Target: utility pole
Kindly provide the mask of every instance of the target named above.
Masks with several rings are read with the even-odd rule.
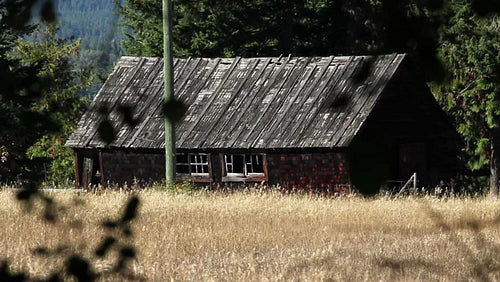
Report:
[[[166,104],[174,99],[173,71],[172,38],[172,13],[173,8],[171,0],[162,0],[163,31],[164,51],[164,67],[163,71],[164,75],[164,103]],[[165,179],[168,186],[175,181],[175,134],[173,121],[168,118],[168,113],[166,113],[165,118],[165,158],[166,164]]]

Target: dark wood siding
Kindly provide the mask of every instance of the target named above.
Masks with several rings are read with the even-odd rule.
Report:
[[[274,185],[278,184],[285,189],[302,188],[330,190],[331,191],[343,191],[350,188],[348,168],[346,161],[345,154],[340,152],[293,153],[289,152],[287,153],[267,154],[267,160],[269,175],[269,183]]]
[[[385,152],[391,173],[390,177],[395,180],[408,180],[410,167],[418,173],[419,185],[425,186],[436,185],[442,180],[447,181],[451,178],[455,177],[458,170],[458,147],[459,137],[445,113],[435,101],[425,83],[419,82],[417,77],[411,74],[409,64],[403,64],[395,75],[393,80],[387,85],[380,99],[367,119],[362,129],[356,136],[357,141],[363,139],[372,144],[374,139],[383,142],[381,146],[388,150],[392,150],[392,161],[390,151]],[[418,154],[411,150],[426,154],[426,157],[420,157],[409,160],[402,160],[405,154]],[[415,147],[405,153],[401,150],[406,146]],[[418,149],[416,144],[420,144]]]
[[[142,185],[149,184],[155,182],[161,182],[164,180],[165,172],[165,157],[163,152],[150,152],[136,151],[116,150],[102,151],[103,175],[106,185],[123,185],[126,183],[128,187],[138,180],[137,184]]]

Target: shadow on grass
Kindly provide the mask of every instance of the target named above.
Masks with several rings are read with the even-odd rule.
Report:
[[[444,215],[440,213],[427,202],[423,202],[423,209],[432,220],[437,228],[447,235],[449,239],[461,252],[461,257],[465,259],[471,267],[469,270],[470,275],[469,279],[476,281],[495,281],[494,277],[500,276],[500,244],[487,239],[486,235],[482,231],[486,228],[500,225],[500,212],[492,220],[466,219],[462,219],[458,222],[454,223],[448,223]],[[429,261],[418,259],[383,257],[375,261],[376,265],[382,269],[389,269],[395,276],[404,276],[407,269],[417,268],[440,275],[444,275],[451,279],[452,274],[442,266],[437,265]],[[460,230],[468,230],[473,232],[473,239],[472,243],[468,243],[458,235]],[[481,256],[478,256],[474,251],[480,252]],[[466,279],[465,276],[460,278]]]
[[[412,259],[381,257],[382,258],[376,259],[375,263],[378,267],[390,269],[392,273],[398,276],[404,276],[407,269],[413,269],[418,268],[430,272],[438,274],[442,274],[444,270],[441,266],[431,263],[421,259]]]

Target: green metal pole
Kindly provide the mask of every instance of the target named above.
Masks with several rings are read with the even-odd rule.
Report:
[[[174,99],[173,71],[172,38],[172,12],[173,8],[171,0],[163,0],[162,10],[163,20],[164,57],[164,102],[167,103]],[[165,116],[165,156],[166,164],[165,179],[168,186],[175,181],[175,134],[173,122]]]

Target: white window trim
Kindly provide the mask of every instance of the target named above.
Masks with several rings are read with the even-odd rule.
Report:
[[[241,177],[243,178],[250,177],[265,176],[264,167],[264,163],[262,163],[263,168],[263,172],[253,172],[249,173],[247,170],[247,165],[255,165],[252,163],[247,163],[246,158],[248,156],[258,155],[261,156],[261,161],[264,162],[264,158],[265,154],[224,154],[224,164],[225,168],[226,176],[231,177]],[[229,171],[228,167],[230,163],[231,166],[234,166],[234,160],[233,156],[242,156],[243,158],[243,173],[241,173],[227,172]],[[228,164],[228,159],[229,155],[231,158],[231,162],[229,162]]]
[[[183,175],[200,176],[209,176],[210,174],[210,154],[206,153],[178,153],[183,155],[187,155],[187,164],[186,162],[178,163],[176,161],[176,168],[178,164],[179,165],[187,165],[189,170],[189,173],[181,173],[177,172],[175,173]],[[192,172],[193,167],[199,166],[197,165],[206,166],[207,166],[207,172],[203,173],[204,172]],[[206,156],[206,162],[201,162],[201,158],[199,161],[198,159],[201,155]],[[191,162],[191,156],[195,155],[195,162]]]
[[[244,156],[243,154],[225,154],[224,157],[225,169],[227,177],[228,176],[232,176],[245,177],[245,171],[246,169],[244,167],[243,173],[241,173],[227,172],[230,170],[228,169],[229,163],[233,168],[232,170],[234,170],[234,158],[235,155]],[[231,158],[231,162],[228,162],[228,157],[230,156]]]

